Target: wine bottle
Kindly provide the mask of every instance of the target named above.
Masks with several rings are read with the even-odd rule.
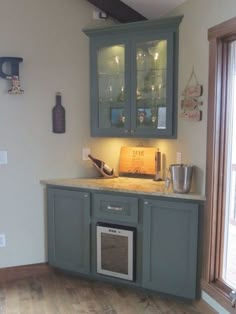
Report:
[[[104,176],[105,173],[105,176],[113,176],[114,172],[115,171],[106,164],[106,163],[101,160],[94,158],[90,153],[88,156],[92,161],[94,165]]]
[[[61,93],[56,93],[56,104],[53,109],[52,111],[53,125],[53,132],[56,133],[65,133],[65,108],[62,106],[61,101]]]

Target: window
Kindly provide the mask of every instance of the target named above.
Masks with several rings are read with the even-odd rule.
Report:
[[[205,250],[207,258],[204,261],[205,267],[203,273],[203,277],[209,284],[202,287],[220,303],[230,309],[230,313],[236,313],[236,309],[232,309],[231,305],[230,294],[231,290],[236,290],[236,232],[235,213],[236,203],[235,199],[236,183],[235,179],[236,175],[236,18],[234,18],[210,29],[208,35],[210,45],[209,72],[209,86],[208,90],[209,96],[207,144],[207,172],[206,193],[207,199],[205,211],[205,236],[208,241],[205,246]]]
[[[227,55],[226,62],[226,84],[227,82],[226,91],[226,131],[224,152],[225,156],[224,160],[225,166],[225,176],[224,193],[225,195],[223,204],[224,215],[223,242],[223,246],[221,254],[222,256],[222,263],[221,276],[223,281],[233,289],[236,290],[236,227],[234,214],[236,206],[235,197],[236,181],[235,183],[236,165],[236,126],[234,122],[236,119],[236,40],[234,40],[225,42]]]

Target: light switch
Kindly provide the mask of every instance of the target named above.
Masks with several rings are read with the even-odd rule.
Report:
[[[8,163],[7,152],[8,151],[0,151],[0,165],[7,164]]]
[[[177,152],[176,155],[176,163],[178,164],[182,164],[182,153],[181,152]]]

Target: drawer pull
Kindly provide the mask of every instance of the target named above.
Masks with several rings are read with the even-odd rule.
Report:
[[[123,207],[119,207],[113,206],[108,205],[107,208],[109,210],[122,211],[123,209]]]

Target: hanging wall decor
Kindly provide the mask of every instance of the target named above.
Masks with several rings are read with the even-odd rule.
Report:
[[[20,85],[19,70],[19,65],[23,60],[22,58],[16,57],[0,57],[0,77],[9,81],[11,85],[9,90],[8,91],[9,94],[23,94],[24,92]],[[4,66],[7,72],[3,71]]]
[[[56,104],[54,107],[53,106],[52,113],[53,133],[65,133],[65,109],[62,105],[61,102],[61,94],[62,93],[58,92],[56,94]]]
[[[198,97],[202,96],[203,90],[203,86],[199,84],[195,73],[193,68],[188,81],[184,90],[182,93],[183,98],[181,102],[181,117],[187,120],[194,121],[200,121],[202,118],[202,111],[198,108],[203,105],[203,102]]]

